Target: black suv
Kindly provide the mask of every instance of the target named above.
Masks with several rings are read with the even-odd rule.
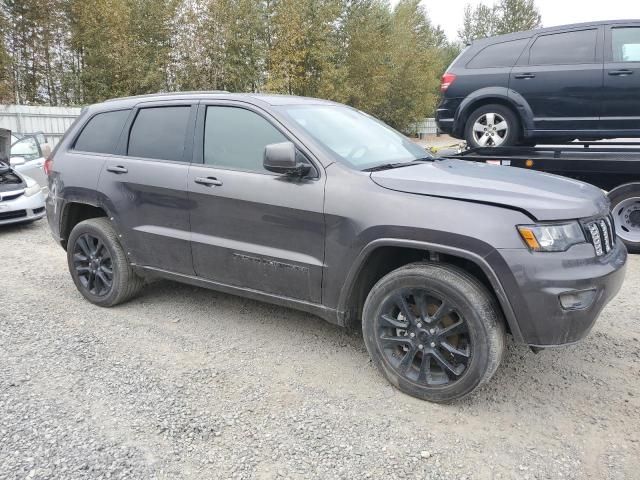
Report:
[[[620,290],[627,252],[613,231],[607,199],[598,188],[575,181],[520,169],[432,157],[414,143],[372,117],[344,105],[308,98],[243,94],[186,93],[121,99],[87,107],[45,164],[49,177],[48,218],[54,237],[66,250],[70,274],[80,292],[90,301],[105,308],[125,301],[138,293],[145,279],[166,278],[301,309],[343,326],[362,326],[366,346],[375,364],[393,384],[410,394],[436,402],[462,397],[490,378],[501,360],[507,331],[519,342],[540,347],[575,342],[587,334],[603,307]]]
[[[437,110],[436,119],[439,129],[457,138],[465,139],[470,147],[501,146],[549,142],[640,136],[640,20],[620,20],[569,25],[516,33],[478,40],[465,49],[443,75],[441,87],[443,98]]]

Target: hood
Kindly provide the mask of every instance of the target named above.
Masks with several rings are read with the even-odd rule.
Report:
[[[609,202],[600,189],[585,183],[550,174],[527,170],[521,168],[450,159],[431,161],[409,166],[371,173],[372,180],[381,187],[402,192],[441,197],[499,205],[524,211],[538,221],[562,220],[584,218],[608,213]]]

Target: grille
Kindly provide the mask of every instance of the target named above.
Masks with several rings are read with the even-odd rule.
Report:
[[[19,191],[21,192],[10,194],[6,194],[4,195],[0,194],[0,201],[7,201],[16,199],[23,195],[24,191]]]
[[[19,218],[28,216],[26,210],[14,210],[16,211],[5,212],[1,212],[0,215],[0,221],[5,220]]]
[[[37,214],[35,215],[42,213],[45,209],[45,207],[38,207],[40,208],[33,209],[33,214]]]
[[[589,241],[594,247],[597,256],[601,256],[605,255],[611,251],[615,244],[616,237],[614,224],[612,216],[610,215],[603,217],[589,220],[583,223],[589,240]]]

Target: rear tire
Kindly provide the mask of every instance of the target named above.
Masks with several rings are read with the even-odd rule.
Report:
[[[468,118],[465,127],[465,140],[470,148],[488,147],[511,146],[516,145],[519,140],[521,132],[520,123],[515,113],[509,108],[499,104],[488,104],[480,107],[472,112]]]
[[[637,188],[624,191],[610,195],[611,206],[611,210],[615,225],[616,233],[619,239],[623,241],[630,253],[636,254],[640,253],[640,185]]]
[[[111,307],[129,300],[139,292],[145,281],[134,272],[119,241],[118,236],[111,222],[105,217],[86,220],[79,223],[72,230],[67,245],[67,257],[69,270],[76,286],[85,298],[94,304],[104,307]]]
[[[371,290],[364,305],[363,320],[363,334],[366,347],[375,365],[389,382],[405,393],[418,398],[434,402],[448,402],[462,398],[490,379],[498,367],[505,349],[505,328],[501,312],[494,298],[479,281],[464,271],[454,266],[430,263],[415,263],[397,269],[382,278]]]

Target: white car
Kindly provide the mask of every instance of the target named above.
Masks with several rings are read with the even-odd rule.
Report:
[[[20,174],[5,164],[0,162],[0,225],[35,221],[45,216],[45,197],[39,184],[31,178]]]

